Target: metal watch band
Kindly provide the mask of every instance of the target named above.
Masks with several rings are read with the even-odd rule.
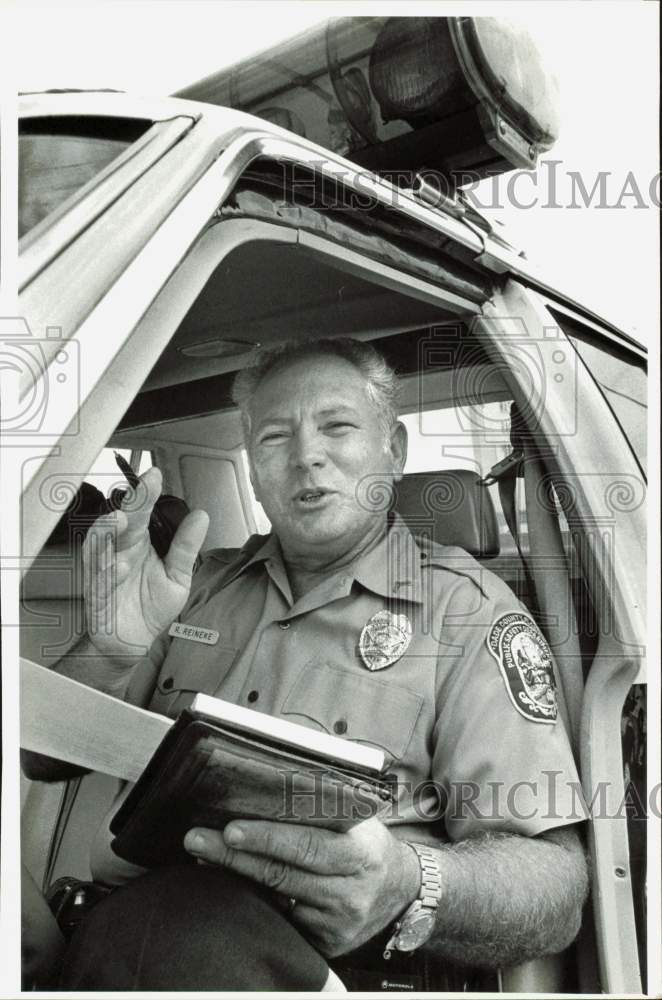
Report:
[[[423,945],[433,931],[436,911],[442,896],[442,875],[434,851],[430,848],[417,843],[407,842],[417,855],[421,872],[421,884],[417,898],[396,922],[383,954],[384,958],[389,960],[394,949],[409,952]]]
[[[420,844],[408,842],[417,854],[421,868],[421,886],[418,898],[422,904],[433,910],[437,908],[442,895],[442,877],[438,862],[432,849]]]

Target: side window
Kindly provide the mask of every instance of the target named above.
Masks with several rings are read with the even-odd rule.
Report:
[[[465,469],[476,472],[484,478],[492,467],[511,452],[509,436],[511,401],[496,401],[487,403],[476,403],[466,407],[450,407],[426,410],[419,413],[402,414],[400,418],[407,428],[409,444],[405,473],[428,472],[456,469]],[[497,484],[489,487],[497,518],[502,554],[515,553],[516,548],[501,508]],[[523,482],[518,479],[516,496],[520,539],[523,549],[527,548],[526,512]]]
[[[509,438],[511,400],[472,404],[468,407],[436,409],[400,416],[407,428],[409,440],[408,458],[405,473],[440,471],[450,469],[470,469],[485,478],[493,466],[512,452]],[[497,484],[488,487],[495,510],[499,532],[501,554],[506,556],[517,555],[517,548],[505,518]],[[520,477],[516,480],[515,494],[519,543],[525,556],[529,551],[528,523],[524,480]],[[554,503],[567,557],[571,557],[573,547],[570,530],[563,510],[554,493],[548,498]],[[573,573],[578,573],[576,561],[572,560]]]
[[[647,374],[645,361],[634,354],[587,330],[579,324],[567,319],[550,309],[573,345],[588,370],[600,388],[645,475],[647,466]]]
[[[266,534],[270,533],[272,529],[272,525],[261,504],[254,496],[251,487],[250,494],[252,513],[256,523],[258,534]],[[246,449],[242,448],[241,455],[247,479],[249,478],[249,474],[248,459]]]
[[[23,236],[97,175],[143,134],[150,127],[150,122],[119,119],[72,118],[62,119],[48,117],[41,119],[26,119],[21,123],[19,138],[19,208],[18,217],[19,239]]]

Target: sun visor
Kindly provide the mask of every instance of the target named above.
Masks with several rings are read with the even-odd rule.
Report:
[[[517,167],[534,168],[540,153],[551,148],[559,133],[557,81],[546,66],[542,50],[527,28],[510,19],[455,17],[358,17],[332,19],[297,37],[214,74],[180,91],[177,96],[235,108],[259,116],[399,183],[407,183],[413,174],[430,169],[462,183],[462,172],[481,177],[501,173]]]

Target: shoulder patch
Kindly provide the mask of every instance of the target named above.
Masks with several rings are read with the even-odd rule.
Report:
[[[521,612],[514,612],[500,616],[492,626],[487,637],[487,647],[499,665],[509,696],[515,707],[522,715],[532,721],[551,724],[555,723],[557,716],[556,686],[551,652],[547,643],[533,619]]]

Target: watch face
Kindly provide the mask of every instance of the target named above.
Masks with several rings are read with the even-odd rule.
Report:
[[[416,903],[402,919],[402,923],[394,946],[400,951],[413,951],[427,941],[431,935],[435,924],[435,910],[423,906],[417,900],[418,908],[414,909]]]

